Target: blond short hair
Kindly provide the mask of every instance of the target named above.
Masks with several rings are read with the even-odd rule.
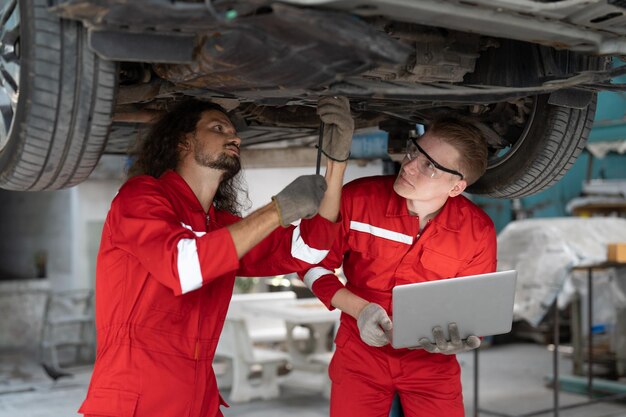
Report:
[[[445,115],[434,119],[426,126],[426,132],[436,137],[454,147],[460,153],[459,170],[464,176],[469,186],[477,181],[485,172],[487,168],[488,158],[488,153],[486,137],[473,121],[469,119],[451,115]]]

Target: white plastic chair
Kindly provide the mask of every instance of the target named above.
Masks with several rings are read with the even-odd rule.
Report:
[[[230,385],[231,389],[229,400],[233,402],[247,402],[254,398],[272,399],[279,396],[278,375],[279,366],[287,364],[290,358],[287,353],[279,351],[254,347],[249,336],[245,319],[241,318],[227,317],[216,351],[216,358],[228,358],[231,370],[219,386]],[[261,378],[251,378],[254,369],[261,367]]]
[[[67,291],[50,293],[46,302],[40,345],[40,361],[47,364],[55,369],[60,369],[62,361],[58,358],[60,349],[66,350],[69,348],[73,349],[73,355],[72,364],[78,363],[82,361],[92,361],[95,355],[95,339],[93,301],[93,289],[76,289]]]

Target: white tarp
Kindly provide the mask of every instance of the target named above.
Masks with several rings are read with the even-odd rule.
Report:
[[[555,297],[559,296],[559,307],[567,305],[577,287],[572,280],[572,267],[606,261],[608,243],[626,242],[626,219],[618,218],[570,218],[526,219],[509,223],[498,237],[498,270],[516,269],[518,273],[514,312],[515,320],[522,319],[535,326],[539,324],[554,301]],[[618,285],[614,287],[616,301],[622,300],[626,297]]]
[[[586,145],[587,150],[596,158],[601,159],[605,157],[608,153],[614,152],[620,154],[626,153],[626,140],[617,140],[615,141],[607,141],[591,142]]]

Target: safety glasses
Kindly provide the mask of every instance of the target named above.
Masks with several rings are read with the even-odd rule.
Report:
[[[419,146],[415,138],[409,138],[406,148],[406,156],[411,161],[417,159],[417,167],[420,172],[427,177],[435,179],[440,177],[445,172],[458,176],[462,179],[464,179],[464,175],[455,170],[445,167],[438,163]]]

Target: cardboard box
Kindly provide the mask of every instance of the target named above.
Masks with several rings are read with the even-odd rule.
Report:
[[[626,243],[612,243],[608,245],[608,261],[626,263]]]

